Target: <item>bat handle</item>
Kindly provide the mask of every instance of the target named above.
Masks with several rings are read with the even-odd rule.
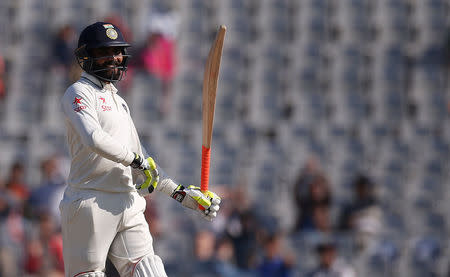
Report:
[[[202,145],[202,153],[201,172],[201,183],[200,187],[202,192],[204,192],[208,191],[209,178],[210,166],[210,151],[211,149],[206,147]],[[203,207],[199,205],[199,208],[203,210]]]
[[[210,151],[211,149],[206,147],[202,145],[202,154],[201,173],[201,191],[204,192],[208,190],[209,179],[210,163]]]

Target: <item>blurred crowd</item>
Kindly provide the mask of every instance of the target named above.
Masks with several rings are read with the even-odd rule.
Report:
[[[300,170],[291,194],[295,203],[295,211],[286,212],[287,218],[297,215],[294,219],[295,223],[289,231],[281,229],[265,215],[265,211],[255,208],[255,203],[249,200],[245,187],[231,187],[216,186],[215,190],[224,198],[219,216],[211,225],[191,226],[189,221],[183,223],[182,229],[188,233],[189,240],[183,242],[189,250],[190,256],[174,265],[169,258],[166,264],[168,273],[179,274],[177,267],[181,266],[184,276],[206,277],[211,276],[231,277],[236,276],[286,277],[293,276],[318,277],[349,277],[360,276],[350,261],[340,253],[341,245],[339,239],[343,236],[351,236],[352,252],[361,253],[372,247],[373,242],[383,227],[382,212],[376,196],[376,185],[370,177],[363,174],[354,177],[351,186],[353,195],[348,203],[335,203],[329,181],[316,159],[312,156]],[[67,161],[62,157],[54,155],[46,158],[40,163],[41,179],[39,183],[31,185],[25,182],[26,172],[23,163],[17,162],[12,165],[6,177],[0,180],[0,277],[25,276],[31,277],[46,276],[64,276],[64,270],[58,206],[65,187],[63,166]],[[149,197],[145,213],[157,250],[166,233],[174,230],[164,229],[159,207]],[[423,259],[432,259],[438,246],[424,240],[419,252]],[[395,254],[388,248],[379,253],[379,259],[395,258]],[[300,256],[314,256],[315,263],[303,266]],[[107,276],[111,277],[118,276],[112,264],[108,261],[107,266]],[[297,244],[294,240],[300,240],[307,244]]]
[[[23,163],[19,161],[12,165],[6,178],[0,180],[0,227],[1,231],[0,248],[0,276],[64,276],[64,268],[62,254],[62,239],[60,231],[59,202],[62,196],[65,185],[64,177],[59,168],[59,157],[51,156],[42,161],[40,170],[42,176],[40,182],[32,186],[25,182],[26,171]]]
[[[193,224],[188,220],[173,224],[154,196],[147,200],[146,218],[155,241],[155,250],[163,257],[169,276],[206,277],[210,276],[229,277],[237,276],[250,277],[344,277],[367,276],[396,276],[396,266],[400,260],[417,272],[418,276],[442,276],[437,272],[445,272],[449,277],[448,260],[445,251],[448,238],[438,241],[432,236],[415,241],[412,247],[401,245],[392,240],[383,238],[386,221],[385,212],[378,194],[382,179],[373,177],[371,172],[361,171],[351,175],[345,187],[348,198],[337,197],[336,186],[339,180],[334,180],[316,156],[310,156],[295,171],[296,179],[287,183],[289,202],[293,203],[292,208],[281,212],[283,219],[272,217],[278,199],[265,199],[264,203],[272,202],[274,206],[261,206],[252,190],[239,182],[213,187],[224,200],[218,218],[211,224]],[[30,166],[25,159],[19,159],[0,172],[7,172],[0,179],[0,277],[29,276],[64,276],[59,210],[58,206],[65,187],[67,157],[63,153],[45,156],[40,163],[39,170],[40,182],[27,183]],[[120,92],[127,99],[136,78],[157,80],[158,89],[153,89],[157,117],[151,119],[164,119],[173,111],[174,83],[178,68],[182,66],[177,59],[178,44],[171,28],[170,17],[160,15],[146,30],[145,39],[135,43],[131,51],[133,58],[125,79],[118,84]],[[78,37],[79,26],[63,24],[54,33],[48,44],[51,51],[50,72],[63,75],[65,87],[78,79],[81,72],[73,56],[73,49]],[[8,57],[0,57],[0,108],[8,92]],[[127,40],[134,41],[134,33],[120,15],[112,14],[103,19],[118,25]],[[439,57],[446,61],[447,77],[450,66],[450,31],[447,43]],[[288,102],[282,115],[286,120],[295,116],[293,103]],[[242,119],[254,103],[235,103],[242,109]],[[107,262],[107,277],[118,276],[112,264]],[[269,131],[265,136],[274,139],[277,131]],[[320,22],[315,22],[314,28],[321,32]],[[373,267],[372,275],[366,275],[367,267]],[[401,255],[411,257],[412,261],[401,260]],[[179,242],[170,234],[178,231]],[[170,256],[173,251],[188,255]],[[251,99],[248,94],[238,100]],[[276,182],[263,185],[277,186]],[[192,60],[201,60],[195,54]],[[409,108],[413,113],[415,108],[412,104]],[[280,221],[291,223],[281,226]],[[317,1],[318,6],[327,1]],[[395,218],[389,225],[396,225]],[[223,78],[231,78],[229,73]],[[5,109],[0,109],[1,117]]]
[[[283,230],[267,217],[264,210],[255,207],[244,187],[217,186],[214,188],[223,198],[220,214],[212,224],[199,227],[188,225],[181,226],[191,239],[183,242],[192,253],[181,262],[184,276],[218,276],[227,277],[240,276],[283,277],[296,276],[319,277],[351,277],[358,276],[354,267],[340,252],[339,236],[346,235],[351,236],[351,246],[356,253],[361,253],[369,248],[383,227],[382,212],[376,197],[376,185],[370,177],[363,174],[355,176],[351,185],[353,195],[348,203],[335,203],[328,178],[315,157],[311,157],[299,171],[297,180],[293,185],[291,195],[295,204],[295,210],[285,212],[286,217],[293,217],[294,223],[291,230]],[[63,166],[67,161],[62,157],[54,155],[42,160],[40,169],[41,179],[39,183],[31,185],[25,182],[27,173],[23,164],[19,161],[13,164],[5,178],[0,179],[0,277],[21,276],[64,276],[64,270],[58,206],[65,187]],[[164,243],[165,233],[173,230],[164,229],[160,212],[157,205],[149,197],[145,213],[157,250],[161,239]],[[300,257],[301,252],[305,255],[314,256],[316,265],[303,266]],[[107,262],[107,273],[109,277],[118,276],[112,264]],[[177,272],[172,266],[176,268],[169,259],[166,265],[168,273]],[[299,239],[307,243],[310,247],[301,248],[294,242]]]
[[[240,276],[283,277],[296,276],[319,277],[352,277],[357,276],[355,267],[340,252],[341,245],[338,238],[343,235],[351,236],[351,246],[356,253],[361,253],[369,248],[383,227],[382,212],[376,196],[376,185],[370,177],[363,174],[354,177],[351,186],[353,195],[348,203],[335,203],[329,181],[316,159],[312,156],[299,171],[297,180],[292,186],[292,199],[295,203],[295,211],[286,212],[287,218],[297,215],[294,219],[295,223],[290,230],[283,230],[267,218],[264,210],[256,209],[244,187],[230,188],[216,185],[215,190],[224,198],[219,216],[212,224],[199,227],[188,225],[181,226],[189,234],[190,240],[182,242],[192,251],[190,256],[180,262],[185,276],[218,276],[227,277]],[[45,276],[64,276],[64,270],[58,206],[65,187],[63,166],[67,161],[62,157],[54,155],[41,160],[41,181],[32,185],[25,182],[27,171],[20,161],[14,163],[5,177],[0,180],[0,277],[24,276],[32,277]],[[164,229],[160,212],[157,205],[149,197],[145,214],[150,230],[154,237],[156,250],[169,230]],[[424,259],[431,258],[437,246],[424,241],[421,252]],[[302,267],[301,253],[315,257],[315,266]],[[112,265],[108,260],[107,273],[109,277],[119,276]],[[168,272],[179,272],[169,259],[166,265]],[[394,257],[389,249],[380,254],[380,258]],[[300,244],[294,243],[297,238],[312,247],[298,248]]]
[[[193,264],[184,265],[185,276],[276,276],[281,277],[298,276],[298,249],[289,244],[290,237],[296,236],[304,237],[313,242],[317,256],[317,268],[303,269],[305,276],[336,276],[349,277],[356,276],[353,267],[339,256],[337,245],[333,238],[334,233],[340,231],[348,232],[360,236],[358,247],[363,247],[374,233],[380,228],[380,212],[374,192],[374,185],[370,178],[362,175],[356,177],[353,184],[354,198],[351,202],[342,206],[338,222],[333,222],[330,209],[333,202],[333,198],[326,175],[320,169],[316,161],[312,157],[300,172],[292,194],[295,198],[296,210],[285,215],[298,214],[295,226],[292,230],[282,230],[272,223],[268,223],[263,211],[255,209],[244,188],[231,189],[223,186],[214,187],[223,198],[223,202],[219,217],[210,225],[205,228],[193,228],[185,225],[186,229],[193,230],[191,240],[184,243],[191,244],[192,258],[185,258]],[[63,165],[67,162],[63,157],[50,156],[41,161],[41,179],[39,183],[31,185],[25,182],[27,173],[23,164],[19,161],[14,163],[0,183],[0,277],[16,276],[64,276],[64,268],[62,256],[62,242],[58,208],[65,186]],[[159,239],[163,239],[166,231],[162,227],[158,206],[147,198],[148,205],[145,214],[157,248]],[[107,267],[108,276],[118,276],[112,264],[108,262]],[[170,262],[167,271],[171,273]]]

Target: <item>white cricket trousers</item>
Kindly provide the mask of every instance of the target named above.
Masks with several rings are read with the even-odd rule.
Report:
[[[63,254],[66,277],[72,277],[82,272],[95,271],[100,271],[104,270],[107,257],[112,261],[121,276],[130,276],[134,265],[143,257],[147,255],[154,255],[151,235],[143,213],[146,205],[145,199],[136,192],[121,193],[90,190],[83,190],[67,187],[60,205],[63,241]]]

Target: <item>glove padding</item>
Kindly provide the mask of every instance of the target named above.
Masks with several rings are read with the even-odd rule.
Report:
[[[190,185],[186,188],[180,184],[172,194],[171,197],[180,202],[183,206],[196,211],[200,212],[201,216],[207,220],[211,221],[215,218],[220,207],[221,198],[211,191],[201,192],[200,187]],[[198,205],[203,206],[204,210],[200,209]]]
[[[135,154],[135,158],[134,159],[130,165],[133,168],[142,170],[146,170],[150,168],[150,165],[148,159],[145,159],[140,155],[136,153],[133,154]]]
[[[136,185],[136,189],[137,189],[140,195],[144,196],[148,194],[153,192],[156,188],[158,184],[159,180],[159,175],[156,164],[152,158],[148,156],[148,158],[144,160],[146,162],[142,162],[140,167],[137,167],[142,170],[146,177],[146,179],[144,183],[139,185]]]

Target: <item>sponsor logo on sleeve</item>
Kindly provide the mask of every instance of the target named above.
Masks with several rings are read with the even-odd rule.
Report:
[[[74,102],[73,100],[73,104],[81,104],[81,98],[75,97]]]
[[[72,102],[74,109],[75,112],[79,112],[87,108],[87,106],[82,104],[82,98],[78,97],[75,97],[73,103]]]

